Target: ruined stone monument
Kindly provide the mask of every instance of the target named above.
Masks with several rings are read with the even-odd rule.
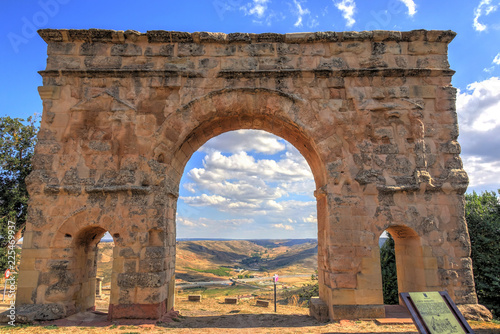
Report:
[[[29,215],[23,244],[17,304],[31,310],[34,319],[58,318],[93,308],[96,288],[96,244],[107,230],[115,241],[109,318],[158,318],[174,306],[176,210],[180,178],[191,154],[212,137],[234,129],[261,129],[282,137],[294,145],[309,162],[316,184],[318,228],[318,272],[321,301],[327,305],[329,319],[371,318],[384,316],[378,239],[385,229],[393,235],[396,245],[399,291],[447,291],[457,304],[476,304],[468,234],[464,214],[464,195],[469,180],[461,163],[455,102],[456,89],[450,85],[452,75],[447,58],[447,46],[456,34],[450,31],[419,31],[327,32],[281,34],[150,32],[95,30],[42,30],[38,32],[48,45],[48,60],[39,92],[43,102],[43,115],[31,174],[28,180],[30,199]]]

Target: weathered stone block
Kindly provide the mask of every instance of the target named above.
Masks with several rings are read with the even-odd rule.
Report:
[[[85,43],[85,42],[80,45],[79,54],[82,56],[105,56],[108,54],[109,50],[109,45],[108,45],[104,43]]]
[[[89,57],[86,57],[84,62],[86,67],[92,69],[92,68],[99,69],[117,69],[121,67],[122,62],[122,58],[117,56],[108,57],[106,56],[93,56]]]
[[[142,49],[140,46],[132,44],[116,44],[111,47],[111,56],[122,56],[126,57],[131,56],[141,56],[142,54]]]
[[[270,302],[267,300],[256,300],[256,305],[258,306],[265,307],[269,307]]]
[[[63,56],[54,56],[56,55],[49,57],[47,64],[47,68],[49,69],[53,69],[57,68],[62,69],[77,69],[81,68],[81,58],[77,57]]]
[[[330,319],[335,320],[340,320],[344,319],[349,320],[371,318],[369,319],[381,318],[385,318],[385,310],[384,305],[359,305],[355,306],[343,305],[333,305],[330,309]]]
[[[201,300],[202,296],[200,295],[188,295],[188,301],[197,302],[201,302]]]
[[[329,319],[328,309],[328,305],[318,297],[313,297],[310,299],[309,308],[309,315],[319,321],[328,321]]]

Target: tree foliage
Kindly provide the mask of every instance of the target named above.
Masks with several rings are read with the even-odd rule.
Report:
[[[6,248],[8,240],[7,228],[9,220],[15,223],[16,231],[19,232],[24,228],[26,220],[28,196],[25,179],[30,173],[32,168],[31,161],[34,151],[37,129],[36,120],[31,116],[27,120],[16,118],[7,117],[0,117],[0,269],[4,270],[6,266]]]
[[[500,316],[500,206],[499,199],[494,192],[484,192],[480,195],[474,192],[473,194],[465,194],[466,200],[465,213],[468,226],[471,245],[471,255],[473,266],[475,285],[479,303],[490,309],[497,318]]]
[[[389,233],[389,237],[386,241],[382,246],[380,250],[381,269],[382,275],[383,294],[384,304],[392,305],[399,303],[398,292],[398,288],[396,267],[395,246],[394,240]]]

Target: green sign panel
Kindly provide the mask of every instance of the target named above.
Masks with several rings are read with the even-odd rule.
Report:
[[[415,306],[429,330],[433,334],[464,334],[466,333],[455,316],[452,312],[439,292],[410,292],[409,295]]]

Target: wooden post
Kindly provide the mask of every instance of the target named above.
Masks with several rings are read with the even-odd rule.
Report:
[[[97,297],[101,296],[102,292],[102,283],[103,279],[99,277],[96,277],[96,295]]]
[[[275,314],[277,311],[277,299],[276,295],[277,295],[276,291],[277,287],[276,289],[276,284],[278,280],[278,276],[276,273],[273,277],[274,287],[274,308]]]

